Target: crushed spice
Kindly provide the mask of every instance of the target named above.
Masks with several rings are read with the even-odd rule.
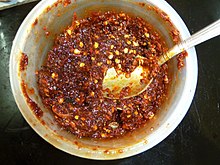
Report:
[[[53,48],[48,53],[45,65],[37,72],[39,93],[45,106],[52,111],[59,125],[79,137],[104,138],[111,138],[121,136],[140,127],[148,121],[152,119],[158,110],[158,107],[162,104],[167,93],[167,88],[170,81],[168,77],[168,66],[166,63],[161,67],[157,67],[154,71],[155,78],[148,89],[141,94],[133,98],[116,100],[103,97],[102,83],[106,72],[108,68],[115,67],[118,72],[125,72],[129,75],[140,63],[136,57],[141,56],[146,57],[148,61],[142,61],[142,64],[157,65],[157,57],[167,50],[166,44],[152,26],[140,17],[132,16],[122,12],[118,13],[109,11],[104,13],[98,12],[94,12],[89,17],[82,19],[77,19],[75,15],[72,25],[56,38]],[[123,90],[126,94],[127,89]]]

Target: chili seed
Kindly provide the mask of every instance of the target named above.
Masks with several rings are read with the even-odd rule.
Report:
[[[124,51],[124,53],[128,53],[128,48],[125,48]]]
[[[76,49],[74,49],[74,54],[80,54],[80,50]]]
[[[111,53],[108,57],[108,59],[111,59],[109,60],[113,59],[114,55],[112,54]]]
[[[60,98],[58,101],[59,104],[62,104],[64,102],[64,98]]]
[[[118,64],[117,67],[119,69],[123,68],[122,67],[121,64]]]
[[[90,96],[92,96],[93,97],[95,93],[92,91],[90,94]]]
[[[119,16],[121,17],[125,17],[125,13],[120,13]]]
[[[117,49],[115,52],[116,55],[119,55],[119,51]]]
[[[80,24],[80,22],[79,21],[75,21],[76,26],[79,26]]]
[[[116,72],[118,75],[122,74],[122,71],[119,69],[117,69]]]
[[[115,107],[112,107],[111,109],[113,114],[115,110]]]
[[[70,36],[72,33],[73,32],[69,29],[68,28],[67,32]]]
[[[79,45],[81,48],[84,46],[83,42],[80,42]]]
[[[115,35],[114,37],[111,33],[110,36],[109,34],[110,38],[115,39]]]
[[[124,38],[129,38],[130,35],[126,34],[125,33]]]
[[[96,41],[94,44],[94,48],[96,49],[100,46],[99,45]]]
[[[113,129],[114,129],[118,128],[119,124],[116,122],[112,122],[108,125]]]
[[[135,46],[139,46],[139,43],[134,41],[133,42],[134,47]]]
[[[169,83],[169,80],[167,75],[165,75],[164,78],[164,83],[167,83],[165,84]]]
[[[149,38],[150,34],[149,36],[149,33],[144,33],[145,37]]]
[[[101,133],[101,137],[104,138],[107,136],[105,133]]]
[[[128,40],[126,43],[129,45],[131,44],[131,41]]]
[[[120,60],[116,58],[115,61],[116,64],[119,64],[120,62]]]
[[[51,77],[54,79],[58,77],[58,74],[56,73],[52,73]]]
[[[110,133],[112,131],[104,127],[103,130],[104,130],[108,133]]]
[[[133,53],[135,51],[131,49],[130,51],[129,49],[129,54]]]
[[[107,64],[110,65],[112,62],[113,61],[107,60]]]
[[[138,115],[138,111],[135,111],[134,114],[137,115]]]
[[[131,73],[126,73],[125,76],[126,78],[130,78],[131,77]]]
[[[94,132],[95,131],[98,129],[97,125],[94,125],[93,128]]]
[[[105,26],[108,25],[108,21],[104,21],[104,23],[103,23]]]
[[[79,102],[80,100],[80,98],[76,98],[76,102]]]
[[[71,127],[75,128],[76,126],[76,125],[72,120],[70,123]]]
[[[154,117],[154,113],[150,111],[148,114],[150,120],[151,119]]]
[[[118,107],[115,109],[122,111],[122,108]]]
[[[97,65],[97,66],[101,66],[103,63],[102,62],[98,62]]]
[[[80,67],[84,67],[85,65],[85,63],[80,63]]]
[[[98,39],[99,39],[99,36],[98,35],[94,35],[95,38]]]

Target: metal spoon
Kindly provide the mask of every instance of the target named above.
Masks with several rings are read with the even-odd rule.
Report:
[[[143,83],[142,84],[141,79],[143,79],[143,74],[141,73],[145,73],[145,75],[149,74],[149,70],[140,65],[130,74],[132,75],[128,78],[125,77],[127,76],[123,73],[119,75],[116,72],[115,68],[109,68],[107,71],[102,84],[104,97],[112,99],[125,99],[136,96],[140,94],[147,89],[149,85],[152,81],[154,79],[151,79],[147,82]],[[178,54],[190,48],[210,39],[219,35],[220,35],[220,19],[215,22],[199,31],[172,48],[167,52],[161,56],[159,58],[158,62],[159,66],[163,65],[166,62]],[[120,97],[120,93],[123,88],[124,90],[126,86],[130,88],[129,92],[126,96],[122,97]]]

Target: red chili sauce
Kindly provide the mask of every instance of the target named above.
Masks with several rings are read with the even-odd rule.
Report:
[[[106,138],[118,137],[123,135],[140,127],[153,117],[164,100],[167,94],[168,85],[170,81],[168,78],[168,66],[166,63],[160,67],[154,67],[157,68],[153,71],[155,77],[149,88],[141,94],[135,97],[127,99],[116,99],[118,100],[104,98],[103,94],[102,83],[105,73],[108,68],[115,67],[118,73],[125,72],[129,74],[139,65],[136,59],[136,55],[146,57],[151,65],[157,65],[157,57],[164,53],[167,49],[166,45],[159,34],[153,28],[153,27],[140,17],[130,16],[123,12],[117,13],[111,11],[103,13],[93,13],[88,17],[84,19],[74,19],[71,26],[64,30],[56,39],[53,48],[48,52],[48,56],[42,69],[38,71],[38,86],[40,95],[45,106],[52,111],[59,125],[68,131],[79,137]]]

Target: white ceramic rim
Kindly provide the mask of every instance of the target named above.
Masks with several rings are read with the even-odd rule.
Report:
[[[136,145],[128,147],[131,152],[127,152],[120,157],[114,158],[97,157],[93,157],[93,155],[88,156],[76,153],[72,153],[69,147],[67,147],[64,145],[53,145],[47,137],[43,136],[46,129],[40,126],[36,127],[32,122],[28,121],[26,116],[24,112],[20,108],[18,100],[16,99],[17,95],[15,91],[14,84],[19,81],[13,75],[14,69],[17,69],[13,61],[15,52],[18,51],[19,46],[14,43],[19,43],[20,46],[24,42],[19,39],[24,33],[24,31],[30,29],[31,25],[37,17],[37,16],[41,14],[43,9],[55,3],[57,0],[43,0],[37,4],[28,15],[23,22],[20,27],[14,39],[10,56],[9,70],[10,76],[10,81],[13,94],[16,102],[22,114],[26,120],[35,131],[44,139],[57,148],[73,155],[85,158],[106,160],[109,159],[118,159],[132,156],[145,151],[151,148],[159,143],[163,140],[177,127],[184,117],[188,110],[191,104],[195,91],[197,83],[198,71],[198,67],[196,53],[195,48],[190,48],[187,53],[191,55],[186,58],[186,78],[184,88],[180,100],[176,106],[176,111],[170,116],[166,122],[157,129],[153,134],[154,139],[148,138],[149,145],[143,147],[140,143]],[[149,0],[147,1],[156,6],[169,15],[172,22],[175,23],[176,28],[180,31],[181,38],[184,39],[190,36],[190,34],[185,24],[181,18],[177,13],[166,1],[162,0]]]

